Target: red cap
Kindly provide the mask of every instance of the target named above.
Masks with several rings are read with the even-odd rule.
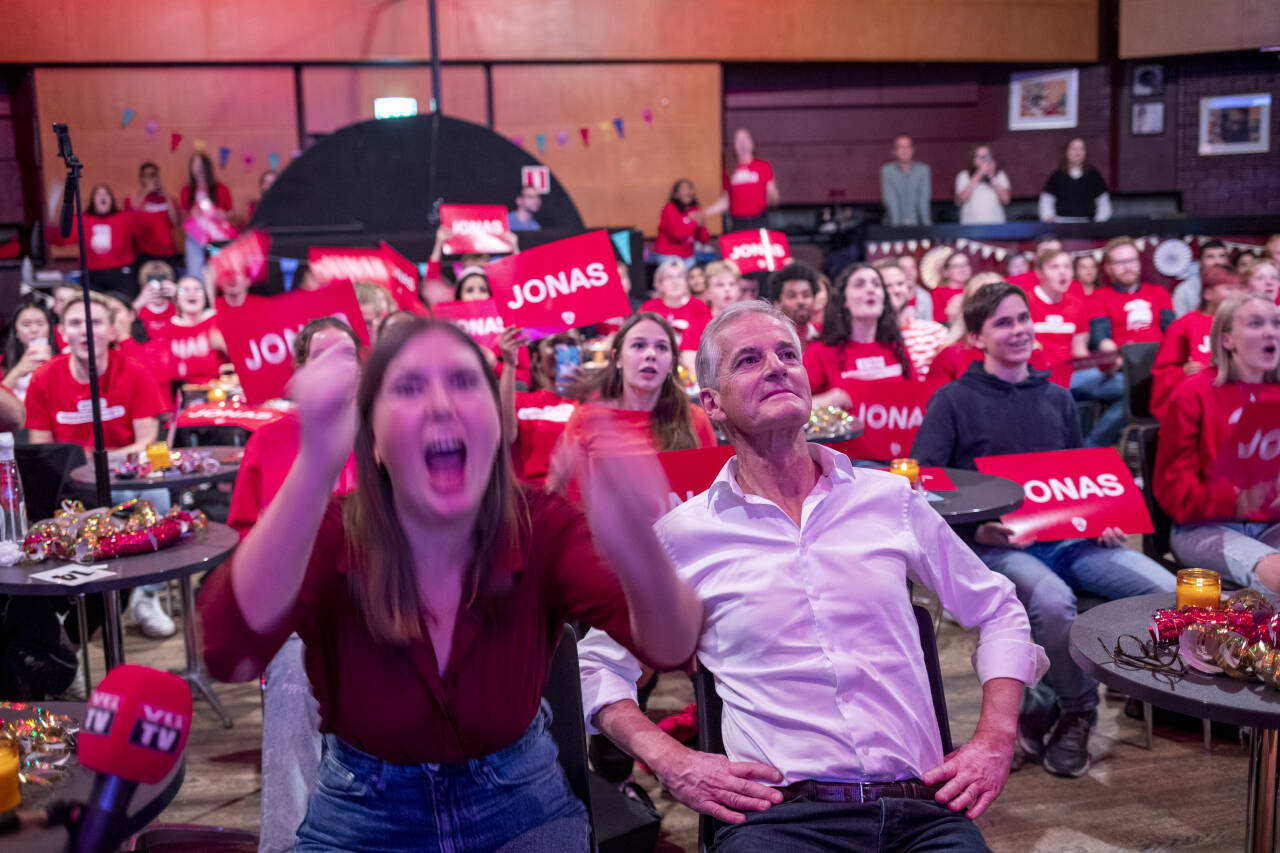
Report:
[[[96,772],[146,784],[159,783],[172,770],[183,750],[189,733],[192,713],[192,699],[189,687],[179,676],[146,667],[126,664],[113,668],[91,694],[79,734],[77,753],[81,765]]]

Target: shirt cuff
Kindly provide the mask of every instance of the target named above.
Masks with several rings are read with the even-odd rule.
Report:
[[[981,683],[985,684],[990,679],[1000,677],[1014,678],[1029,686],[1037,683],[1047,671],[1049,664],[1045,651],[1040,645],[1027,641],[1011,639],[995,639],[980,643],[970,659]]]
[[[637,701],[636,684],[642,674],[637,658],[600,629],[592,629],[578,644],[580,680],[584,718],[588,734],[600,734],[599,730],[593,723],[595,715],[604,707],[626,699]]]

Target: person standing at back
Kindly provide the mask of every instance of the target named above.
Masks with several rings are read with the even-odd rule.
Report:
[[[956,175],[955,184],[955,199],[959,210],[959,220],[961,225],[986,224],[1002,224],[1006,222],[1005,206],[1009,203],[1011,196],[1011,186],[1007,175],[997,167],[990,145],[980,144],[973,147],[970,166]]]
[[[732,220],[731,226],[733,230],[746,230],[767,227],[767,209],[779,203],[780,197],[771,163],[755,158],[755,144],[751,133],[743,127],[735,131],[733,145],[737,165],[732,172],[725,172],[722,196],[705,210],[705,216],[711,216],[728,212]]]
[[[1039,218],[1046,222],[1070,222],[1107,221],[1112,217],[1112,207],[1107,186],[1099,171],[1088,162],[1085,141],[1079,137],[1069,141],[1060,165],[1048,178],[1039,199]]]
[[[895,159],[881,167],[880,176],[882,199],[885,209],[885,224],[892,226],[927,226],[932,224],[930,208],[931,188],[931,171],[929,166],[914,160],[915,149],[912,138],[904,134],[895,138],[893,149]]]

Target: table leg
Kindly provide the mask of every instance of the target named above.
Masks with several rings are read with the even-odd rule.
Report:
[[[105,612],[104,616],[103,633],[105,665],[107,672],[125,662],[123,644],[123,632],[119,590],[110,589],[103,592]]]
[[[1251,740],[1248,774],[1248,789],[1246,851],[1250,853],[1270,853],[1275,850],[1277,781],[1278,735],[1277,730],[1254,728]]]
[[[80,641],[80,652],[86,692],[91,692],[94,686],[92,681],[88,649],[89,643],[89,634],[85,594],[78,594],[76,598],[75,605]]]
[[[233,722],[215,692],[211,681],[202,670],[197,652],[198,642],[196,635],[194,595],[190,575],[183,575],[180,579],[185,656],[185,669],[177,672],[190,686],[194,692],[198,692],[210,705],[222,721],[224,728],[232,728]]]

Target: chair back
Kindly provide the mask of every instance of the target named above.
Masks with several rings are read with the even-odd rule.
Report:
[[[944,755],[954,751],[932,618],[927,608],[913,604],[913,611],[918,627],[923,658]],[[697,704],[697,745],[700,752],[725,754],[722,731],[723,704],[716,690],[713,674],[700,665],[694,676],[695,697]],[[699,851],[705,851],[709,849],[719,822],[706,814],[699,816]]]
[[[87,462],[85,451],[80,445],[69,443],[52,443],[19,446],[15,448],[15,457],[23,486],[28,519],[32,522],[52,517],[62,499],[75,496],[79,491],[71,479],[71,471]]]
[[[550,732],[558,747],[559,761],[566,775],[570,788],[586,807],[588,815],[592,814],[587,752],[587,735],[584,721],[577,650],[577,637],[572,627],[566,623],[551,661],[543,695],[551,708],[552,716]],[[591,849],[596,850],[596,835],[593,821],[591,831]]]
[[[1155,464],[1158,447],[1159,426],[1155,424],[1147,424],[1138,429],[1139,473],[1142,479],[1142,493],[1149,514],[1152,520],[1154,533],[1143,534],[1143,551],[1146,556],[1173,570],[1179,568],[1167,558],[1171,548],[1171,540],[1172,519],[1157,502],[1154,494]]]
[[[1153,421],[1151,410],[1151,403],[1154,363],[1160,344],[1156,343],[1125,344],[1121,349],[1121,356],[1125,380],[1124,412],[1126,422]]]

